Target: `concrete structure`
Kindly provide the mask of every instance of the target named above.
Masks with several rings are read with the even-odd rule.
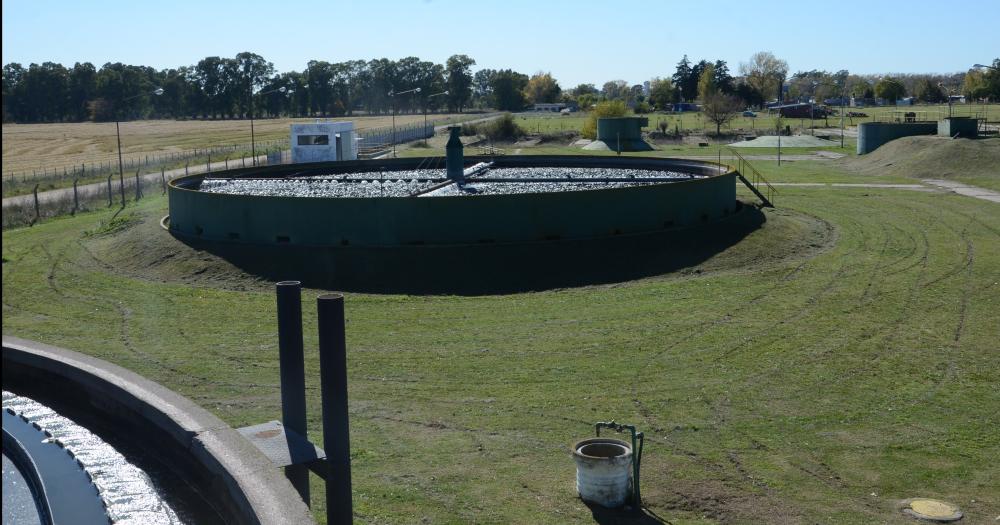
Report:
[[[303,163],[357,160],[357,142],[353,122],[318,122],[311,124],[292,124],[290,140],[293,163]]]
[[[978,135],[978,119],[969,117],[948,117],[937,122],[937,134],[941,136],[969,138],[976,138]]]
[[[28,396],[46,404],[59,404],[65,417],[99,420],[102,427],[123,429],[133,445],[146,452],[185,480],[192,490],[202,495],[221,516],[224,522],[238,524],[314,524],[310,511],[279,470],[247,440],[216,417],[185,398],[132,372],[99,359],[63,349],[4,335],[3,339],[2,364],[4,389]]]
[[[175,238],[196,249],[210,251],[247,272],[274,281],[297,280],[314,287],[374,293],[489,294],[617,282],[675,271],[733,244],[763,223],[763,215],[736,200],[736,172],[720,170],[714,163],[675,159],[598,156],[500,156],[464,158],[466,166],[490,165],[485,174],[465,175],[464,188],[492,185],[516,188],[503,193],[431,195],[461,184],[445,177],[445,169],[415,170],[428,164],[428,159],[412,158],[250,168],[212,173],[248,185],[280,183],[302,186],[325,180],[347,189],[335,196],[297,196],[287,193],[254,195],[210,192],[201,188],[214,182],[208,176],[192,176],[173,180],[168,187],[170,214],[163,224]],[[559,182],[534,184],[542,191],[519,193],[530,182],[480,183],[492,172],[551,168],[578,180],[591,170],[675,172],[675,178],[658,177],[626,183],[607,181],[583,184],[587,189],[558,190]],[[415,190],[384,197],[380,187],[393,181],[393,171],[402,172],[396,179],[421,179]],[[569,187],[581,188],[581,182],[565,182]],[[371,191],[355,191],[360,184]]]
[[[235,195],[198,191],[204,175],[182,177],[169,183],[170,231],[176,235],[214,242],[324,246],[357,246],[458,245],[479,243],[534,242],[549,239],[582,239],[659,230],[669,223],[670,227],[684,227],[720,219],[734,212],[736,199],[734,172],[722,172],[712,163],[675,159],[572,156],[509,156],[492,158],[466,157],[466,163],[493,162],[494,167],[532,167],[536,166],[589,167],[595,166],[682,171],[707,177],[609,189],[500,195],[428,197],[288,197]],[[425,158],[381,160],[377,163],[362,161],[320,164],[308,172],[295,165],[230,170],[228,177],[252,176],[274,178],[325,173],[412,169],[427,162]]]
[[[857,151],[858,155],[869,153],[887,142],[903,137],[921,135],[935,135],[938,131],[938,122],[904,122],[900,123],[868,122],[859,124],[858,128]]]
[[[615,118],[599,118],[597,125],[597,139],[583,149],[590,150],[637,151],[648,151],[654,149],[642,139],[642,127],[648,126],[648,117],[617,117]]]

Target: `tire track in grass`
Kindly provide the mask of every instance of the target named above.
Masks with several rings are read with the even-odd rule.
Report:
[[[24,261],[27,256],[37,251],[44,253],[45,244],[32,244],[29,249],[21,251],[17,257],[4,263],[4,282],[9,282],[10,277],[8,272],[16,271]],[[3,306],[13,311],[21,312],[42,318],[52,318],[51,314],[31,309],[11,303],[9,300],[10,294],[4,293],[2,296],[2,302]]]
[[[110,305],[117,314],[119,320],[117,329],[118,339],[125,351],[151,364],[176,376],[172,381],[197,386],[213,382],[208,378],[180,370],[159,359],[155,356],[138,348],[133,342],[129,327],[132,312],[119,301],[111,298],[77,293],[71,295],[57,283],[58,276],[67,248],[64,246],[57,256],[53,256],[46,245],[39,245],[49,262],[49,269],[46,275],[46,281],[50,289],[65,301],[80,301],[91,306]],[[73,263],[76,268],[83,269],[78,263]],[[61,272],[69,273],[67,269]],[[193,383],[190,379],[198,380]]]
[[[886,270],[906,261],[910,259],[918,250],[918,243],[915,237],[907,230],[901,228],[895,224],[889,225],[902,236],[905,236],[908,246],[908,251],[894,260],[879,266],[879,269]]]
[[[779,292],[779,286],[766,286],[764,290],[737,307],[713,320],[702,323],[698,327],[670,343],[665,347],[649,356],[643,365],[637,367],[632,383],[632,393],[633,401],[644,418],[652,419],[652,413],[642,402],[638,393],[638,385],[640,381],[640,374],[661,357],[675,349],[679,346],[707,334],[719,326],[727,323],[734,318],[734,312],[746,311],[751,307]],[[807,264],[812,262],[813,257],[799,262],[796,266],[779,278],[776,282],[780,285],[781,291],[792,285]],[[831,238],[830,245],[835,245],[839,239],[839,232],[832,224],[818,217],[812,216],[822,222]]]
[[[880,280],[878,269],[889,264],[898,264],[901,258],[886,264],[873,264],[863,292],[859,298],[856,308],[860,308],[884,294],[878,289],[877,282],[884,282],[884,278]],[[833,485],[845,486],[839,475],[823,462],[813,461],[818,467],[813,470],[808,469],[797,464],[791,463],[794,467],[828,485],[834,480]],[[727,456],[744,480],[756,486],[767,483],[744,467],[736,450],[727,451]],[[710,404],[710,410],[719,428],[724,428],[743,438],[752,444],[760,442],[747,433],[728,425],[726,417],[720,410],[718,406]],[[831,281],[822,289],[811,297],[810,305],[814,307],[830,290],[832,284],[847,274],[846,266],[842,265]],[[885,259],[890,242],[889,230],[882,224],[883,238],[877,260]],[[861,229],[863,241],[857,251],[862,251],[867,244],[870,237],[856,221],[851,221]],[[862,504],[870,510],[878,511],[877,507],[871,502],[862,499]],[[782,321],[789,323],[804,317],[804,313]],[[815,470],[825,470],[826,476],[816,474]]]
[[[668,445],[675,454],[690,459],[705,469],[715,472],[725,484],[739,491],[744,490],[747,483],[751,489],[761,489],[771,497],[776,496],[776,492],[767,483],[744,468],[740,459],[732,450],[728,456],[729,464],[725,465],[705,459],[696,452],[682,447],[676,443],[664,438],[664,444]],[[733,317],[730,312],[695,330],[689,332],[649,358],[646,367],[639,367],[633,380],[632,397],[641,418],[651,425],[654,432],[664,433],[658,417],[641,401],[638,391],[640,371],[646,368],[658,358],[680,345],[710,332],[719,325],[729,321]],[[848,255],[844,254],[842,263],[832,278],[807,300],[811,311],[822,296],[827,294],[847,271]],[[776,293],[775,287],[770,287],[742,305],[739,310],[746,311],[748,307]],[[798,274],[809,260],[802,262],[778,281],[783,284]],[[868,242],[867,234],[856,221],[852,221],[861,231],[861,241],[858,247],[848,251],[848,254],[861,250]],[[752,443],[760,442],[734,428],[725,428],[745,437]],[[801,309],[793,318],[799,318],[805,314]],[[886,240],[882,249],[883,254],[888,244]],[[677,496],[685,496],[679,492]],[[734,469],[736,474],[731,474]]]
[[[751,343],[760,343],[762,339],[771,335],[780,328],[795,323],[809,315],[815,310],[822,300],[832,292],[839,283],[843,286],[846,279],[859,272],[849,271],[851,251],[841,256],[841,263],[839,267],[830,279],[824,283],[822,287],[808,296],[805,301],[803,307],[797,309],[792,315],[785,317],[752,335],[743,338],[737,343],[722,351],[717,357],[713,358],[713,362],[720,362],[730,357],[742,349],[749,347]],[[860,224],[852,219],[846,218],[846,220],[854,223],[862,234],[861,247],[866,246],[868,237],[863,231]],[[853,252],[859,252],[864,250],[857,249]]]
[[[180,381],[193,386],[198,386],[208,383],[218,386],[240,388],[254,388],[261,387],[273,389],[279,389],[281,385],[277,384],[246,382],[223,382],[201,375],[189,373],[169,364],[165,361],[153,358],[151,354],[137,350],[128,331],[127,323],[131,318],[132,310],[114,301],[107,301],[113,304],[126,324],[122,326],[119,332],[123,340],[127,340],[127,349],[152,361],[164,369],[180,375],[184,379]],[[102,270],[112,275],[119,275],[116,268],[111,264],[97,256],[82,240],[77,240],[76,244],[86,256]],[[217,360],[241,362],[218,351],[214,345],[199,345],[199,353],[207,353]],[[168,304],[168,310],[176,310],[177,302],[167,294],[156,294],[157,299],[162,300]],[[188,347],[194,347],[196,343],[183,328],[179,327],[174,333],[178,334],[186,342]],[[85,271],[89,270],[81,263],[75,260],[72,264],[79,269]],[[193,378],[198,381],[191,381],[185,378]]]

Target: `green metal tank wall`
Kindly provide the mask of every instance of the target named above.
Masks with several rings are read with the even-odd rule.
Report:
[[[591,166],[597,164],[624,167],[655,167],[713,175],[679,182],[597,190],[523,194],[468,196],[347,198],[269,197],[208,193],[195,190],[203,175],[175,179],[169,187],[170,228],[173,233],[208,241],[325,246],[371,246],[456,245],[488,242],[500,243],[597,238],[696,225],[725,218],[736,209],[735,172],[721,173],[710,163],[661,159],[578,157],[509,157],[497,162],[497,166]],[[414,165],[421,159],[407,159],[410,163],[388,162],[396,166]],[[466,158],[471,163],[486,159]],[[345,170],[344,163],[338,163],[338,170]],[[264,176],[259,168],[252,174]],[[277,171],[291,173],[287,167]],[[227,176],[216,171],[212,176]]]
[[[622,141],[642,140],[641,128],[648,125],[648,118],[644,117],[616,117],[614,118],[599,118],[597,124],[597,139],[605,142],[611,144],[620,137]]]
[[[873,151],[882,145],[896,139],[907,136],[926,135],[935,135],[939,128],[936,122],[888,123],[878,122],[860,123],[858,129],[857,154],[861,155]]]

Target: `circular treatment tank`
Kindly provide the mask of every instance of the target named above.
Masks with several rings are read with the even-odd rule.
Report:
[[[617,255],[628,256],[613,239],[631,238],[625,245],[641,243],[634,238],[705,227],[730,219],[741,206],[736,200],[735,173],[714,163],[658,158],[575,156],[464,157],[464,174],[450,178],[440,157],[286,165],[241,169],[175,179],[169,186],[169,230],[182,241],[220,255],[246,269],[273,278],[292,278],[343,290],[420,291],[424,286],[395,286],[391,282],[423,283],[429,291],[453,293],[493,291],[472,285],[468,291],[432,285],[444,279],[504,281],[503,273],[517,272],[518,288],[532,289],[620,280],[615,275],[589,275],[580,269],[597,264],[608,274],[609,266],[600,262],[609,255],[592,250],[618,250]],[[523,276],[535,271],[519,265],[572,264],[561,279],[533,279]],[[479,271],[473,274],[467,270],[477,263]]]

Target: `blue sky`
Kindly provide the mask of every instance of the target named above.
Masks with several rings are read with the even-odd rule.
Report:
[[[160,0],[106,1],[4,0],[2,4],[2,61],[23,63],[54,61],[69,66],[80,60],[94,63],[119,62],[162,68],[193,64],[207,55],[232,56],[241,51],[254,51],[274,63],[278,71],[302,70],[310,59],[333,61],[413,56],[442,63],[452,54],[466,53],[477,61],[476,68],[511,68],[523,72],[550,71],[566,89],[582,82],[600,83],[619,78],[635,83],[657,76],[670,76],[681,57],[728,60],[732,72],[755,51],[768,50],[787,61],[792,72],[803,69],[849,70],[854,73],[918,72],[956,72],[1000,56],[1000,0],[966,0],[957,4],[942,0],[805,2],[748,0],[619,2],[615,1],[485,1],[433,0],[327,1],[294,0],[289,2]],[[936,41],[948,29],[952,35]]]

